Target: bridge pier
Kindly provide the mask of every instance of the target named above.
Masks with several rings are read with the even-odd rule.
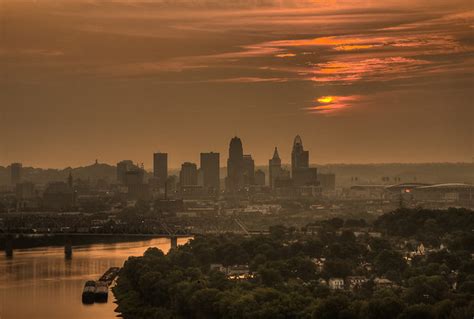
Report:
[[[5,251],[6,257],[13,257],[13,237],[9,236],[8,235],[5,239]]]
[[[171,249],[176,249],[178,246],[178,237],[173,235],[171,237],[170,235]]]
[[[65,255],[65,259],[71,259],[72,257],[72,242],[70,238],[67,238],[65,242],[64,251]]]

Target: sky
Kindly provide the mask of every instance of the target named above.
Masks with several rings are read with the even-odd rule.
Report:
[[[267,164],[276,145],[284,162],[289,162],[293,137],[300,135],[313,163],[471,162],[474,157],[473,135],[474,119],[474,9],[471,0],[364,0],[114,0],[3,0],[0,4],[0,167],[19,161],[26,166],[53,168],[88,165],[96,161],[113,164],[127,158],[151,168],[153,151],[169,152],[170,167],[177,167],[184,161],[199,162],[199,152],[221,152],[221,163],[226,163],[229,140],[236,134],[243,140],[244,153],[252,155],[257,164]]]

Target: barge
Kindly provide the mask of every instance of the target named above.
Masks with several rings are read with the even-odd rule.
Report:
[[[87,281],[85,284],[82,295],[82,302],[85,304],[90,304],[94,303],[95,298],[96,286],[96,282],[94,281]]]
[[[85,284],[82,295],[82,302],[85,304],[91,304],[95,302],[104,303],[108,301],[108,297],[109,287],[114,281],[118,275],[120,268],[118,267],[111,267],[96,281],[87,281]]]

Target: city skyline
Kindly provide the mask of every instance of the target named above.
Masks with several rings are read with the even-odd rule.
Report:
[[[113,163],[128,157],[151,166],[150,153],[160,150],[173,154],[169,164],[174,167],[187,160],[198,161],[199,152],[210,150],[224,154],[228,137],[237,135],[246,141],[246,147],[258,164],[267,162],[272,146],[279,145],[283,162],[288,162],[291,139],[296,134],[304,135],[306,148],[313,150],[315,163],[448,162],[471,162],[473,155],[472,122],[473,118],[472,37],[473,14],[471,1],[408,0],[379,2],[358,0],[330,1],[220,1],[205,0],[198,6],[192,0],[171,3],[143,1],[26,1],[6,0],[2,5],[3,30],[0,43],[0,67],[5,75],[0,80],[3,89],[0,93],[0,163],[21,162],[28,166],[43,167],[83,166],[97,158],[102,162]]]
[[[247,318],[460,319],[474,315],[474,0],[0,0],[0,319],[48,318],[55,319]]]
[[[124,162],[128,165],[135,165],[138,167],[144,166],[145,171],[154,174],[154,176],[159,178],[155,171],[157,165],[163,165],[165,166],[160,173],[161,175],[165,174],[163,170],[168,171],[179,171],[183,163],[192,163],[196,164],[201,163],[203,154],[213,154],[218,156],[224,154],[223,158],[228,160],[228,147],[222,151],[210,150],[202,150],[190,158],[186,158],[179,162],[176,159],[170,162],[169,158],[173,159],[173,154],[165,151],[166,150],[152,151],[149,155],[150,159],[146,160],[138,159],[130,159],[131,156],[119,159],[114,162],[109,162],[101,161],[98,157],[82,165],[74,166],[52,167],[44,167],[31,165],[27,162],[15,161],[11,163],[0,163],[0,167],[8,167],[19,164],[24,167],[29,167],[45,169],[61,169],[79,167],[85,167],[97,163],[115,166]],[[290,146],[286,145],[273,147],[273,151],[269,152],[273,156],[267,156],[267,160],[255,161],[255,167],[270,166],[268,158],[272,158],[275,154],[280,157],[280,165],[287,167],[291,172],[292,168],[292,156],[295,146],[295,142],[298,138],[301,142],[302,139],[298,133],[293,139]],[[319,165],[344,164],[413,164],[418,163],[413,161],[399,162],[330,162],[323,163],[311,159],[311,157],[307,159],[310,166]],[[464,162],[434,161],[432,162],[417,162],[421,164],[428,163],[472,163],[468,161]],[[156,156],[164,156],[164,160],[163,164],[156,164]],[[246,151],[242,156],[251,156],[254,158],[253,152]],[[280,151],[282,149],[288,149],[287,154]],[[220,168],[227,168],[227,165],[219,165]],[[313,150],[305,148],[306,152]],[[237,135],[232,138],[237,138],[241,140]],[[313,154],[318,153],[313,151]],[[224,163],[228,162],[225,160]]]

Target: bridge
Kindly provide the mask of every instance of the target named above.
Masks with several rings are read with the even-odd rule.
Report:
[[[177,234],[155,233],[142,234],[134,233],[64,233],[61,232],[57,233],[2,233],[5,240],[5,253],[7,257],[13,257],[14,241],[20,237],[27,238],[50,237],[65,237],[64,250],[66,258],[72,258],[72,242],[71,238],[76,237],[120,237],[153,238],[165,238],[170,239],[171,244],[171,248],[177,248],[178,238],[187,238],[195,236],[195,234]]]
[[[14,244],[15,239],[22,237],[25,238],[48,237],[61,237],[65,238],[64,250],[66,258],[72,258],[72,238],[77,237],[125,237],[148,238],[169,238],[171,243],[171,248],[177,248],[177,243],[179,238],[186,238],[193,237],[197,235],[234,233],[235,234],[242,234],[246,236],[265,235],[270,232],[267,230],[249,230],[240,219],[234,218],[233,222],[237,225],[239,230],[218,230],[194,232],[179,230],[174,230],[163,222],[159,223],[163,231],[151,233],[144,233],[96,232],[53,232],[45,231],[41,232],[29,230],[29,231],[14,229],[0,229],[0,237],[5,238],[5,250],[6,256],[11,257],[13,256]]]

